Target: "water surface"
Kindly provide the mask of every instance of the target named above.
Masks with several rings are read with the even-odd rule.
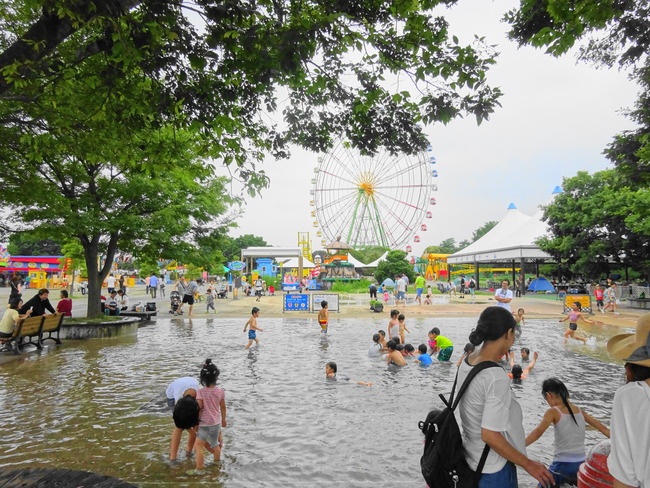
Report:
[[[0,442],[0,467],[34,466],[89,470],[121,478],[141,486],[282,487],[324,486],[367,487],[391,482],[410,487],[424,487],[419,468],[423,440],[417,426],[431,408],[440,406],[439,392],[447,394],[456,371],[455,364],[476,318],[409,319],[407,341],[416,345],[427,340],[427,331],[435,325],[457,345],[451,363],[435,363],[427,369],[412,363],[401,369],[391,369],[378,359],[366,357],[372,334],[387,327],[387,319],[337,319],[333,313],[329,333],[324,337],[314,319],[259,319],[261,345],[245,352],[247,335],[242,332],[245,319],[164,319],[140,328],[136,339],[72,341],[0,367],[0,409],[4,412]],[[589,345],[562,344],[563,325],[553,321],[529,320],[515,349],[525,346],[540,352],[540,361],[531,376],[515,388],[524,410],[526,433],[535,428],[547,407],[540,394],[540,383],[548,376],[559,376],[567,385],[576,404],[608,423],[614,391],[623,384],[623,367],[603,361],[605,337],[602,327],[582,328],[592,335]],[[187,459],[174,469],[167,465],[168,446],[172,425],[171,414],[154,401],[171,381],[181,376],[198,376],[201,362],[209,356],[221,370],[220,384],[227,392],[228,426],[225,430],[222,463],[208,467],[208,475],[200,479],[185,476],[194,463]],[[327,361],[337,361],[340,375],[374,383],[373,388],[326,381],[324,370]],[[529,449],[529,457],[547,463],[551,462],[553,435],[551,429]],[[587,431],[588,447],[603,439],[597,431]],[[520,486],[535,486],[531,479],[520,472]]]

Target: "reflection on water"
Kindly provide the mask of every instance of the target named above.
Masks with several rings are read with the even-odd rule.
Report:
[[[392,482],[411,487],[424,485],[418,469],[423,439],[416,425],[450,388],[456,368],[451,362],[424,368],[414,364],[392,370],[381,359],[366,357],[373,333],[387,325],[386,320],[331,319],[328,335],[322,334],[314,319],[268,319],[261,318],[260,346],[244,351],[248,336],[242,333],[244,319],[162,319],[139,330],[137,339],[73,341],[4,365],[0,370],[0,411],[4,412],[0,445],[0,467],[28,465],[92,470],[144,486],[209,486],[213,487],[270,486],[361,486]],[[562,345],[563,323],[529,320],[514,350],[524,346],[541,353],[536,368],[528,379],[515,387],[525,413],[525,428],[528,433],[536,426],[547,407],[539,392],[542,380],[556,375],[566,383],[575,402],[589,413],[608,422],[614,392],[623,383],[622,367],[602,361],[606,333],[601,326],[581,327],[582,332],[592,335],[595,346]],[[185,471],[193,467],[189,459],[172,469],[166,463],[172,420],[161,400],[161,391],[178,376],[197,376],[204,358],[211,357],[221,370],[220,385],[226,389],[229,426],[225,429],[222,463],[208,467],[209,475],[195,480],[186,476]],[[475,318],[411,319],[406,342],[425,343],[428,330],[435,325],[457,345],[451,361],[457,361]],[[324,364],[336,360],[341,375],[375,383],[372,388],[325,381]],[[549,463],[551,459],[553,436],[550,430],[528,450],[531,457]],[[596,431],[587,432],[588,446],[602,439]],[[520,486],[535,486],[524,474]]]

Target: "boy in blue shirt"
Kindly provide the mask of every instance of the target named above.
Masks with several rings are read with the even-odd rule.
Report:
[[[427,346],[423,344],[420,344],[418,348],[420,355],[415,361],[420,363],[423,365],[428,365],[432,364],[432,360],[431,356],[427,353]]]

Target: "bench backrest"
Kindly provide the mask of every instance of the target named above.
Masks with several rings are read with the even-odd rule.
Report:
[[[38,316],[34,317],[30,317],[24,318],[20,320],[18,326],[17,335],[25,337],[38,335],[41,329],[41,325],[43,321],[43,316]]]
[[[63,314],[58,314],[56,315],[50,315],[44,318],[42,332],[53,332],[59,329],[63,320],[64,316]]]

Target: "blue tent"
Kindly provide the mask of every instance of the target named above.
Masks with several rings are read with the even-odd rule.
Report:
[[[555,292],[555,288],[553,286],[546,278],[542,277],[538,277],[531,282],[528,287],[528,291],[539,292]]]
[[[393,288],[395,287],[395,283],[392,279],[388,278],[386,278],[382,283],[383,287],[386,288]]]

